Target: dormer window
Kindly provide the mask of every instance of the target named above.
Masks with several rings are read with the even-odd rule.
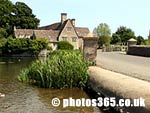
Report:
[[[66,29],[69,33],[71,31],[71,27],[67,27],[67,29]]]

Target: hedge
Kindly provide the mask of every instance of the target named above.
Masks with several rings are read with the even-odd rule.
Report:
[[[2,52],[2,54],[15,54],[22,53],[28,51],[30,51],[35,54],[38,54],[40,51],[41,50],[45,48],[47,48],[48,44],[48,40],[44,38],[40,38],[32,40],[33,39],[25,38],[8,38],[3,46],[1,46]]]

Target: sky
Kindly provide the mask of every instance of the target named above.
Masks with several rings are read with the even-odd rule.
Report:
[[[92,33],[94,28],[98,26],[101,23],[107,23],[111,29],[111,33],[115,33],[117,29],[121,26],[126,26],[127,28],[131,28],[135,33],[136,36],[143,36],[145,39],[148,36],[150,27],[150,0],[10,0],[14,3],[18,1],[26,3],[33,11],[33,15],[34,13],[39,20],[40,18],[40,26],[48,25],[60,21],[60,14],[63,13],[67,13],[67,17],[71,19],[74,18],[76,19],[76,26],[83,27],[88,27]]]

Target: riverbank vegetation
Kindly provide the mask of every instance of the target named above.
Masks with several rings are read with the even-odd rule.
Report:
[[[31,53],[36,55],[37,54],[43,49],[47,48],[48,44],[48,40],[44,38],[40,38],[32,40],[33,39],[25,38],[13,38],[12,37],[5,39],[1,39],[0,46],[1,55],[10,54],[8,55],[15,54],[19,54],[21,53],[30,51]]]
[[[50,54],[50,56],[45,60],[38,60],[34,62],[27,68],[21,71],[20,75],[18,76],[18,80],[39,86],[39,87],[50,88],[66,88],[79,87],[83,87],[86,85],[88,78],[88,68],[89,62],[84,59],[82,54],[78,51],[72,50],[57,50]]]
[[[0,55],[4,54],[9,53],[11,54],[12,52],[16,53],[26,51],[27,49],[32,51],[34,53],[38,53],[40,49],[44,48],[41,46],[45,46],[45,44],[39,44],[39,41],[35,40],[31,40],[25,39],[21,40],[17,39],[12,39],[8,37],[14,37],[14,27],[18,29],[36,29],[38,26],[40,22],[40,21],[37,17],[36,19],[36,15],[34,15],[32,10],[28,5],[23,2],[18,2],[14,3],[10,0],[0,0],[0,36]],[[29,46],[31,46],[30,48],[26,48]]]

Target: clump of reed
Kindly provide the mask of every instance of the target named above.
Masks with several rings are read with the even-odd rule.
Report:
[[[34,62],[27,68],[23,69],[18,77],[19,80],[23,82],[26,82],[37,85],[40,87],[49,88],[66,88],[79,87],[83,87],[86,85],[88,78],[88,71],[87,73],[89,62],[84,59],[82,54],[78,51],[60,50],[56,51],[55,51],[52,53],[50,55],[47,59],[48,60],[38,60]]]

